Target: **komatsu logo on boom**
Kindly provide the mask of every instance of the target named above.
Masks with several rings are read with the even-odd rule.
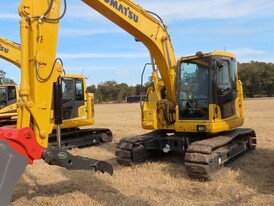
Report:
[[[126,7],[124,6],[116,0],[104,0],[105,2],[106,3],[107,3],[118,11],[120,12],[136,23],[138,22],[138,15],[134,14],[130,9],[130,7]]]
[[[0,44],[0,51],[2,51],[6,53],[10,52],[9,51],[9,50],[10,49],[6,48]]]

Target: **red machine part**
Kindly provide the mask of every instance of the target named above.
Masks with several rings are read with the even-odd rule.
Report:
[[[1,127],[0,130],[0,140],[4,140],[16,151],[20,154],[24,156],[28,159],[28,164],[32,164],[34,160],[41,159],[42,159],[42,155],[43,151],[47,148],[45,148],[38,144],[35,138],[33,130],[29,127],[18,129],[10,127]]]

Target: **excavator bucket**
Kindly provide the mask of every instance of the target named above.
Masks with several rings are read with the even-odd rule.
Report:
[[[25,169],[28,164],[32,164],[34,160],[43,159],[50,165],[57,165],[65,168],[69,170],[93,170],[98,171],[103,173],[106,172],[112,175],[113,173],[113,169],[112,165],[104,161],[100,161],[95,159],[71,155],[67,150],[56,148],[44,148],[37,143],[35,138],[34,133],[31,128],[23,128],[19,129],[4,127],[0,129],[0,206],[5,205],[3,206],[9,205],[13,190]]]
[[[0,205],[9,205],[13,190],[15,187],[26,167],[28,163],[28,159],[24,156],[15,151],[6,141],[2,140],[0,140]]]
[[[0,205],[9,205],[13,190],[25,169],[28,164],[32,164],[35,159],[41,159],[42,153],[45,149],[38,144],[35,139],[34,134],[31,128],[23,128],[19,129],[6,127],[1,127],[0,130]]]

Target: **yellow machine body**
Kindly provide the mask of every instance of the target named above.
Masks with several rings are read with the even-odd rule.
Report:
[[[82,86],[77,88],[77,83],[75,86],[75,96],[71,97],[74,98],[71,100],[73,105],[72,107],[75,105],[79,96],[82,96],[83,100],[83,105],[82,103],[79,107],[75,108],[77,111],[75,111],[76,116],[72,116],[68,119],[64,119],[61,125],[61,128],[64,129],[77,127],[84,126],[88,126],[93,125],[95,120],[94,107],[94,97],[93,93],[90,93],[86,92],[86,89],[81,89],[87,87],[86,84],[86,77],[82,75],[68,74],[66,75],[62,75],[62,79],[65,80],[77,80],[82,82]],[[63,109],[67,109],[64,103],[63,108]],[[65,92],[63,89],[62,91],[63,95]]]
[[[218,105],[211,103],[208,106],[208,118],[201,120],[194,119],[184,120],[179,120],[178,93],[178,77],[177,77],[180,64],[186,60],[203,58],[208,57],[232,58],[236,61],[234,55],[228,52],[222,51],[216,51],[199,56],[195,55],[181,58],[177,61],[175,57],[175,53],[166,27],[163,22],[155,18],[148,12],[131,1],[126,0],[116,1],[104,0],[106,1],[92,0],[82,0],[87,4],[132,35],[146,46],[150,52],[153,68],[152,74],[153,86],[149,88],[146,95],[147,97],[142,106],[142,128],[150,130],[156,130],[167,129],[174,130],[178,132],[197,132],[197,127],[201,125],[205,126],[205,131],[209,133],[214,133],[229,130],[243,125],[243,95],[241,83],[236,76],[232,78],[237,78],[237,87],[235,93],[237,93],[237,97],[234,102],[236,110],[235,114],[225,118],[221,116],[221,110]],[[163,86],[165,91],[164,98],[161,92]],[[238,70],[235,70],[235,76]]]
[[[146,98],[141,105],[141,124],[144,129],[153,130],[147,133],[135,136],[122,138],[116,147],[117,162],[124,165],[133,165],[145,161],[158,154],[153,152],[161,150],[165,153],[172,151],[185,152],[185,166],[189,175],[194,177],[210,179],[215,172],[223,165],[244,154],[249,150],[256,149],[256,135],[252,129],[239,128],[244,123],[243,110],[243,92],[241,82],[238,78],[236,57],[227,51],[215,51],[207,53],[198,52],[192,56],[182,57],[176,60],[175,54],[167,28],[160,17],[154,13],[144,9],[130,0],[82,0],[87,4],[140,41],[146,46],[150,53],[152,70],[151,78],[153,84],[147,89]]]

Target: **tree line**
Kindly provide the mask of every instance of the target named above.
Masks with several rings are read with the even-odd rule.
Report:
[[[239,77],[243,84],[244,96],[247,97],[266,97],[264,96],[270,97],[274,96],[274,63],[268,63],[252,61],[249,63],[238,63],[238,67]]]
[[[94,93],[95,97],[95,102],[120,102],[125,101],[126,97],[131,96],[136,96],[141,95],[141,92],[144,96],[146,93],[146,89],[148,88],[149,82],[142,86],[140,85],[142,84],[138,84],[134,86],[130,86],[125,83],[120,83],[120,84],[113,80],[102,82],[96,86],[94,85],[87,86],[87,92],[91,92]]]
[[[14,80],[10,78],[6,77],[6,72],[0,69],[0,85],[3,84],[16,84]]]
[[[274,97],[274,63],[268,63],[262,62],[252,61],[248,63],[237,63],[239,79],[242,81],[243,85],[244,97]],[[146,90],[151,83],[151,79],[150,78],[146,84],[142,88],[140,84],[133,86],[129,86],[125,83],[121,83],[119,84],[115,81],[109,81],[101,82],[98,86],[92,85],[88,86],[87,89],[88,92],[92,92],[95,94],[95,98],[96,102],[100,102],[115,101],[119,102],[124,101],[127,96],[133,96],[140,95],[141,91],[144,95]]]
[[[248,63],[238,63],[238,69],[239,79],[243,82],[244,97],[270,97],[274,96],[274,63],[268,63],[262,62],[252,61]],[[118,83],[113,80],[102,82],[97,85],[89,85],[87,88],[87,92],[93,92],[95,96],[95,102],[107,102],[111,101],[120,102],[125,101],[126,96],[136,96],[141,94],[145,94],[146,90],[151,83],[151,79],[146,83],[142,86],[139,84],[131,86],[125,83]],[[0,70],[0,84],[9,84],[7,83],[16,84],[12,79],[5,76],[7,74],[2,70]]]

